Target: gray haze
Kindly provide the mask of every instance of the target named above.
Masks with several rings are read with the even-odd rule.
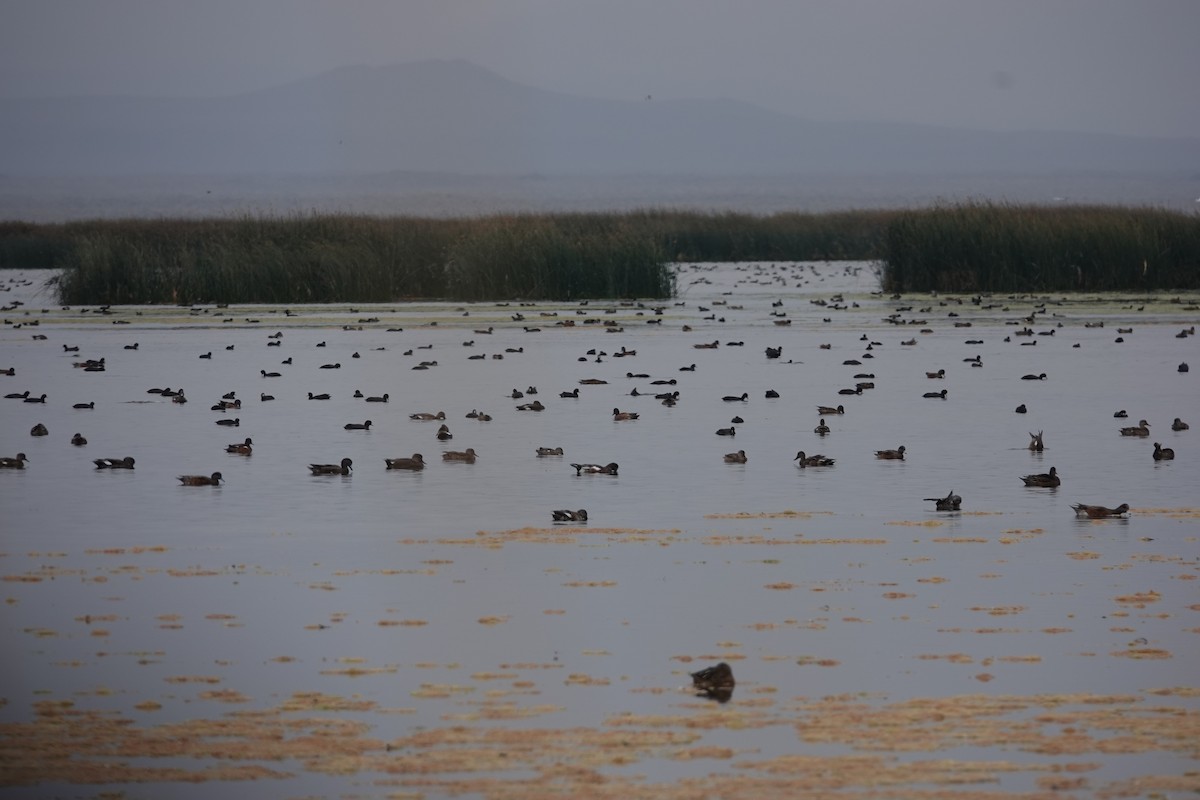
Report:
[[[607,100],[726,98],[813,120],[870,120],[1005,131],[1034,129],[1170,137],[1200,136],[1200,110],[1195,87],[1200,71],[1200,4],[1194,0],[862,0],[713,2],[709,0],[355,0],[104,0],[4,0],[0,5],[0,97],[86,96],[225,96],[272,87],[348,65],[380,66],[430,59],[464,59],[524,85]]]

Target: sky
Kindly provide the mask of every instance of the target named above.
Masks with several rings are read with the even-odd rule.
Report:
[[[616,99],[732,98],[809,119],[891,121],[993,130],[1061,130],[1171,137],[1200,137],[1200,0],[738,0],[137,0],[0,0],[0,97],[105,95],[216,96],[259,90],[348,65],[378,66],[435,58],[463,58],[520,83],[571,94]]]

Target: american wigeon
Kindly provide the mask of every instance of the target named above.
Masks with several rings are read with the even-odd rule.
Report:
[[[348,423],[344,425],[344,430],[369,430],[372,424],[372,420],[366,420],[362,423]]]
[[[817,406],[819,414],[824,415],[844,415],[845,411],[843,406],[841,405],[834,407],[819,405]]]
[[[1049,488],[1058,487],[1061,483],[1056,467],[1051,466],[1049,473],[1037,474],[1032,474],[1020,477],[1026,487],[1034,487]]]
[[[378,396],[369,396],[365,398],[365,402],[380,403],[388,403],[390,395],[387,393],[382,394],[384,395]]]
[[[42,423],[38,423],[31,428],[30,435],[34,437],[48,436],[48,428]]]
[[[425,465],[423,457],[420,453],[414,453],[411,457],[405,458],[384,459],[388,470],[411,470],[415,471],[424,469]]]
[[[315,394],[311,392],[308,392],[308,400],[329,400],[331,396],[327,393],[323,393]]]
[[[527,411],[540,412],[545,410],[545,406],[540,401],[535,399],[534,401],[516,406],[516,409],[522,411]]]
[[[720,689],[732,689],[735,685],[735,680],[730,666],[723,661],[714,666],[690,673],[694,688],[707,692]]]
[[[1165,460],[1174,460],[1175,456],[1175,451],[1171,448],[1163,448],[1157,441],[1154,445],[1153,459],[1156,461]]]
[[[1149,437],[1149,424],[1146,420],[1142,419],[1137,426],[1125,427],[1120,429],[1121,436],[1145,437]]]
[[[589,519],[586,509],[573,510],[552,510],[552,517],[555,522],[585,522]]]
[[[332,475],[336,474],[345,475],[349,475],[352,470],[352,461],[349,457],[341,459],[340,464],[310,464],[309,466],[313,475]]]
[[[183,486],[214,486],[219,485],[222,480],[222,476],[220,472],[213,472],[211,476],[197,475],[185,475],[177,476]]]
[[[803,451],[799,451],[793,460],[798,461],[798,466],[802,468],[830,466],[834,465],[835,459],[827,457],[821,454],[808,455]]]
[[[1029,450],[1037,452],[1041,452],[1044,450],[1043,431],[1039,430],[1040,431],[1036,434],[1029,432],[1031,439],[1028,445]]]
[[[1127,418],[1128,414],[1126,410],[1122,409],[1114,413],[1114,418]]]
[[[923,394],[923,398],[938,399],[946,399],[948,394],[948,390],[944,389],[939,392],[928,392]]]
[[[87,440],[82,434],[77,432],[72,437],[70,441],[72,445],[77,446],[84,446],[87,444]]]
[[[906,446],[902,445],[896,449],[894,449],[875,451],[875,456],[877,459],[890,460],[904,460],[906,450]]]
[[[818,436],[824,436],[829,433],[829,426],[825,424],[825,418],[821,416],[821,421],[817,423],[817,427],[813,428],[813,432]]]
[[[240,427],[240,418],[236,418],[231,420],[227,419],[216,420],[215,424],[223,426],[232,427]]]
[[[228,453],[247,455],[252,455],[252,439],[248,437],[241,443],[235,443],[227,445],[225,449]]]
[[[73,409],[82,410],[94,410],[94,401],[90,401],[85,403],[79,403],[73,404]]]
[[[37,397],[26,396],[23,400],[24,403],[36,403],[45,404],[47,395],[44,393]]]
[[[945,498],[924,498],[924,500],[935,502],[935,510],[940,511],[956,511],[960,510],[961,502],[962,498],[955,494],[952,490]]]
[[[1188,430],[1190,426],[1177,417],[1174,420],[1170,428],[1174,431],[1181,431]]]
[[[626,421],[638,419],[640,415],[635,412],[623,412],[618,409],[620,408],[614,408],[612,413],[613,421]]]
[[[720,436],[731,436],[731,437],[736,435],[736,429],[734,426],[730,426],[731,427],[717,429],[715,433]]]
[[[1078,518],[1086,518],[1097,519],[1111,517],[1118,517],[1128,513],[1130,509],[1129,505],[1124,503],[1115,508],[1110,508],[1098,505],[1090,505],[1079,503],[1071,505]]]
[[[541,457],[548,456],[560,456],[564,454],[563,447],[537,447],[536,452],[537,456]]]
[[[945,374],[945,368],[937,370],[936,372],[926,372],[926,377],[930,379],[940,379],[944,378]]]
[[[1022,414],[1027,413],[1027,408],[1025,404],[1019,404],[1015,409],[1015,413]]]
[[[726,402],[744,402],[748,401],[748,393],[744,393],[739,396],[726,395],[721,399]]]
[[[14,457],[0,457],[0,468],[7,469],[24,469],[25,463],[28,459],[25,453],[21,452]]]
[[[729,463],[747,463],[747,457],[744,450],[740,450],[736,452],[725,454],[723,458],[724,462]]]
[[[614,462],[606,465],[592,464],[577,464],[573,463],[570,465],[577,470],[577,475],[588,474],[601,474],[618,475],[618,464]]]
[[[445,420],[446,416],[443,410],[435,413],[425,412],[414,413],[409,415],[410,419],[418,421],[426,421]]]
[[[467,463],[474,463],[477,457],[477,455],[473,448],[469,448],[464,451],[447,451],[442,454],[443,461],[459,461]]]
[[[133,457],[128,456],[121,459],[94,459],[94,463],[97,469],[134,469],[135,461]]]
[[[1029,381],[1036,380],[1043,380],[1047,379],[1047,373],[1041,373],[1039,374],[1027,374],[1023,375],[1021,379]]]

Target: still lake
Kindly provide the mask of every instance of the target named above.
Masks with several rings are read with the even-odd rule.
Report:
[[[676,299],[641,303],[417,303],[293,306],[60,308],[40,272],[3,273],[0,394],[46,395],[45,404],[0,399],[0,456],[28,455],[26,469],[0,469],[0,667],[0,796],[210,797],[214,780],[231,796],[718,796],[889,791],[1106,791],[1195,790],[1200,714],[1200,498],[1194,430],[1171,431],[1173,418],[1200,425],[1197,368],[1196,297],[1165,295],[881,296],[875,265],[865,263],[681,264]],[[721,661],[731,664],[738,685],[727,704],[692,695],[688,673]],[[1077,520],[1070,505],[1132,506],[1127,519]],[[1019,477],[1057,467],[1059,489],[1026,488]],[[221,486],[183,487],[175,476],[221,471]],[[351,475],[312,476],[308,465],[349,459]],[[423,454],[424,471],[386,470],[384,459]],[[552,524],[553,509],[587,509],[587,524]],[[571,463],[613,463],[618,475],[577,475]],[[797,451],[833,457],[832,467],[798,469]],[[924,498],[961,495],[962,512],[940,513]],[[93,459],[130,457],[135,470],[97,470]],[[438,422],[409,418],[442,411],[453,439],[437,439]],[[845,406],[820,437],[818,406]],[[150,387],[184,389],[186,405],[146,392]],[[443,451],[476,450],[476,463],[443,462]],[[1151,424],[1148,439],[1119,435],[1142,418]],[[878,460],[874,452],[905,445],[905,460]],[[1175,461],[1153,461],[1154,441],[1177,452]],[[105,371],[88,372],[73,363],[104,358]],[[224,452],[250,436],[251,456]],[[242,407],[210,410],[228,392]],[[653,394],[678,391],[678,403],[665,407]],[[538,457],[536,447],[562,447],[563,456]],[[1026,448],[1044,430],[1044,452]],[[616,423],[614,408],[641,416]]]

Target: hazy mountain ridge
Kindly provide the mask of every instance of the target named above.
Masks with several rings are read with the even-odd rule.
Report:
[[[220,98],[36,98],[0,100],[0,172],[13,176],[171,174],[362,174],[395,171],[473,175],[675,175],[720,176],[825,173],[1034,173],[1043,171],[1178,172],[1200,169],[1200,139],[1148,139],[1084,133],[1036,132],[999,133],[874,122],[834,123],[800,119],[731,100],[609,100],[571,96],[518,84],[465,61],[427,61],[383,67],[346,67],[269,89]]]

